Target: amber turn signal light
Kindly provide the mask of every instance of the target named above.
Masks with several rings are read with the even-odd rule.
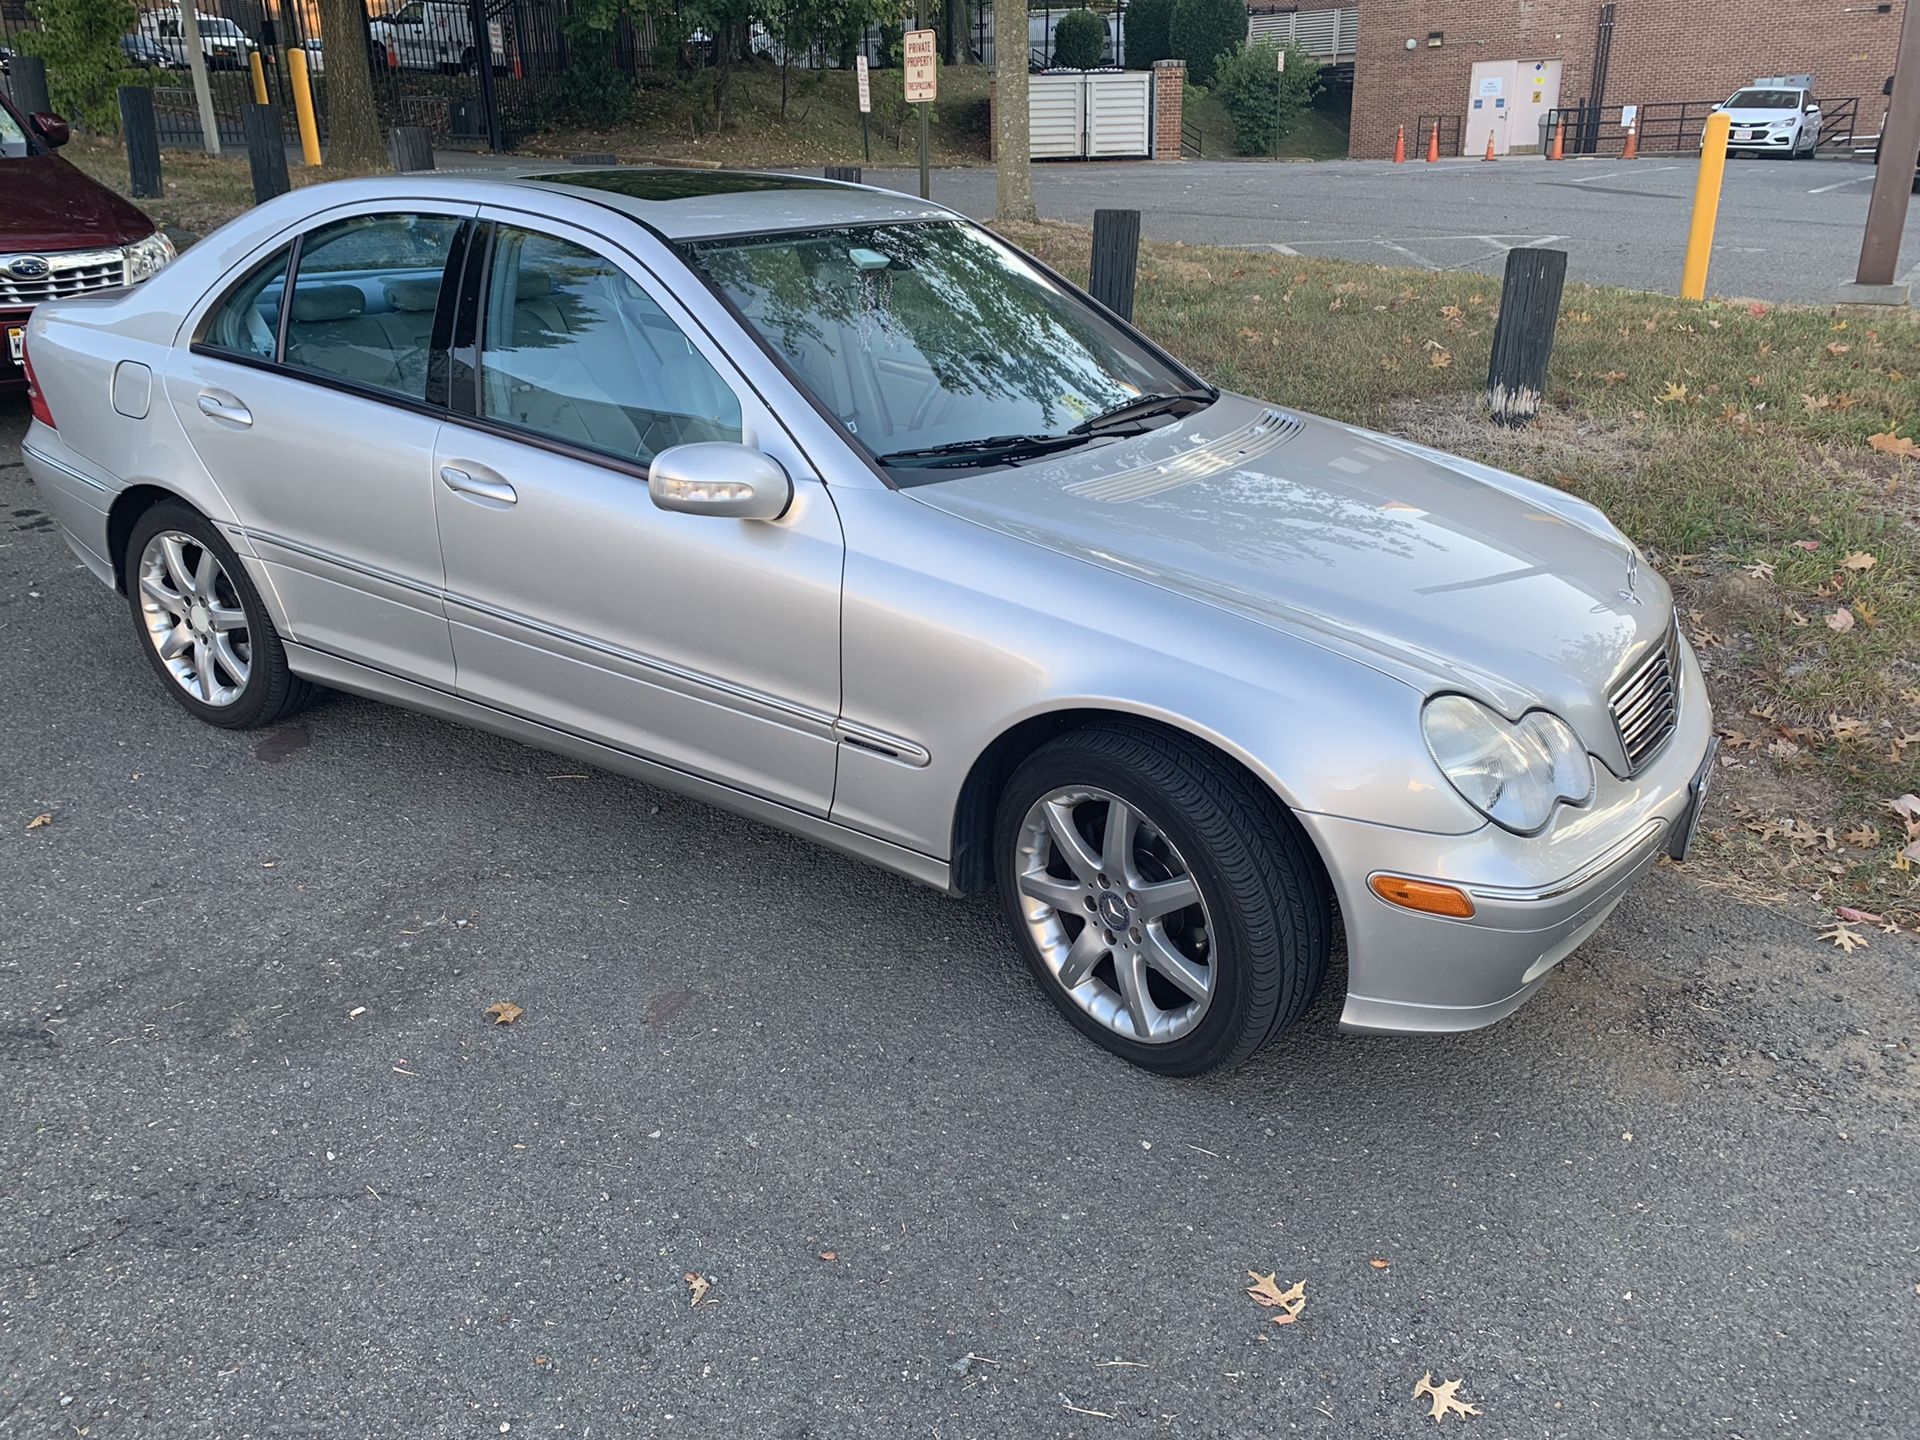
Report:
[[[1389,875],[1374,875],[1368,882],[1376,896],[1391,904],[1419,912],[1455,918],[1470,918],[1475,912],[1472,900],[1462,891],[1452,886]]]

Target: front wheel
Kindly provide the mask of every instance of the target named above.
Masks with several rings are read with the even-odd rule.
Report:
[[[281,643],[260,596],[232,548],[211,522],[188,505],[164,501],[143,513],[134,526],[123,557],[124,584],[145,655],[176,700],[197,717],[222,728],[251,728],[275,723],[310,703],[315,687],[291,672]]]
[[[1073,1025],[1106,1049],[1143,1068],[1169,1075],[1192,1075],[1241,1062],[1304,1011],[1321,983],[1331,945],[1332,903],[1324,874],[1302,831],[1276,799],[1241,772],[1194,745],[1153,730],[1112,723],[1074,731],[1046,744],[1018,767],[1001,794],[994,831],[997,879],[1018,943],[1043,989]]]

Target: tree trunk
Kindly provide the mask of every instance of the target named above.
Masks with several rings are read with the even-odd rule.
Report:
[[[369,44],[365,0],[318,0],[326,65],[320,77],[324,87],[327,133],[325,158],[327,169],[350,173],[386,169],[369,65]]]
[[[995,62],[993,76],[994,120],[997,181],[997,219],[1016,222],[1037,220],[1030,173],[1030,132],[1028,58],[1028,15],[1025,0],[998,0],[994,7]]]

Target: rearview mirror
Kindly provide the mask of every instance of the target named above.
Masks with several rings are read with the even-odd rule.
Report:
[[[784,467],[754,447],[728,442],[701,442],[671,447],[655,456],[649,468],[649,492],[654,504],[665,511],[771,521],[784,514],[792,502],[793,485]]]
[[[57,148],[68,143],[71,134],[68,123],[59,115],[49,112],[37,112],[30,117],[33,127],[50,148]]]

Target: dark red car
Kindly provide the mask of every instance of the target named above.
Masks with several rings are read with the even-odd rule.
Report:
[[[53,152],[69,138],[66,122],[53,114],[22,115],[0,91],[0,391],[22,387],[21,347],[27,316],[39,301],[143,281],[174,258],[174,247],[141,210],[93,180]]]

